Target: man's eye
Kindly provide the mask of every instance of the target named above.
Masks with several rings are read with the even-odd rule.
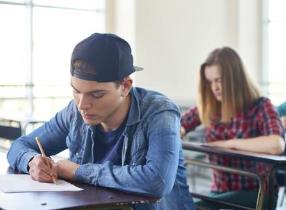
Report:
[[[103,97],[105,95],[103,94],[92,94],[92,97],[98,99]]]

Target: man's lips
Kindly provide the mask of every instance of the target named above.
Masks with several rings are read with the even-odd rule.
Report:
[[[96,115],[84,114],[83,113],[83,117],[86,119],[95,119],[96,117]]]

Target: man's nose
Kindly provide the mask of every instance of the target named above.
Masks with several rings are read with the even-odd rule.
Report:
[[[78,108],[81,110],[85,110],[89,108],[90,108],[91,103],[90,102],[89,97],[83,94],[79,96],[78,104]]]

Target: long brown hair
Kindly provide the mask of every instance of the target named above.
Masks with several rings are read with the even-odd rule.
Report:
[[[198,106],[199,110],[200,118],[203,124],[207,126],[211,124],[213,118],[222,122],[229,122],[232,117],[239,113],[245,112],[248,108],[250,104],[260,97],[260,93],[256,87],[251,81],[246,72],[240,57],[234,50],[228,47],[224,47],[222,48],[218,48],[212,51],[208,56],[205,62],[201,66],[200,71],[199,94],[199,102]],[[221,74],[222,100],[220,101],[216,100],[216,99],[207,80],[205,76],[205,66],[211,66],[216,65],[220,68]]]

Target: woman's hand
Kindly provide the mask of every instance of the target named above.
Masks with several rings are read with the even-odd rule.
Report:
[[[252,152],[267,154],[274,155],[279,155],[283,152],[285,148],[285,144],[284,140],[281,136],[277,135],[270,135],[268,136],[263,136],[245,139],[237,139],[225,140],[210,142],[206,145],[211,146],[224,148],[233,149]]]
[[[181,126],[180,129],[180,135],[182,139],[186,134],[186,132],[184,128],[184,127]]]
[[[286,116],[282,116],[281,119],[283,125],[286,130]]]

